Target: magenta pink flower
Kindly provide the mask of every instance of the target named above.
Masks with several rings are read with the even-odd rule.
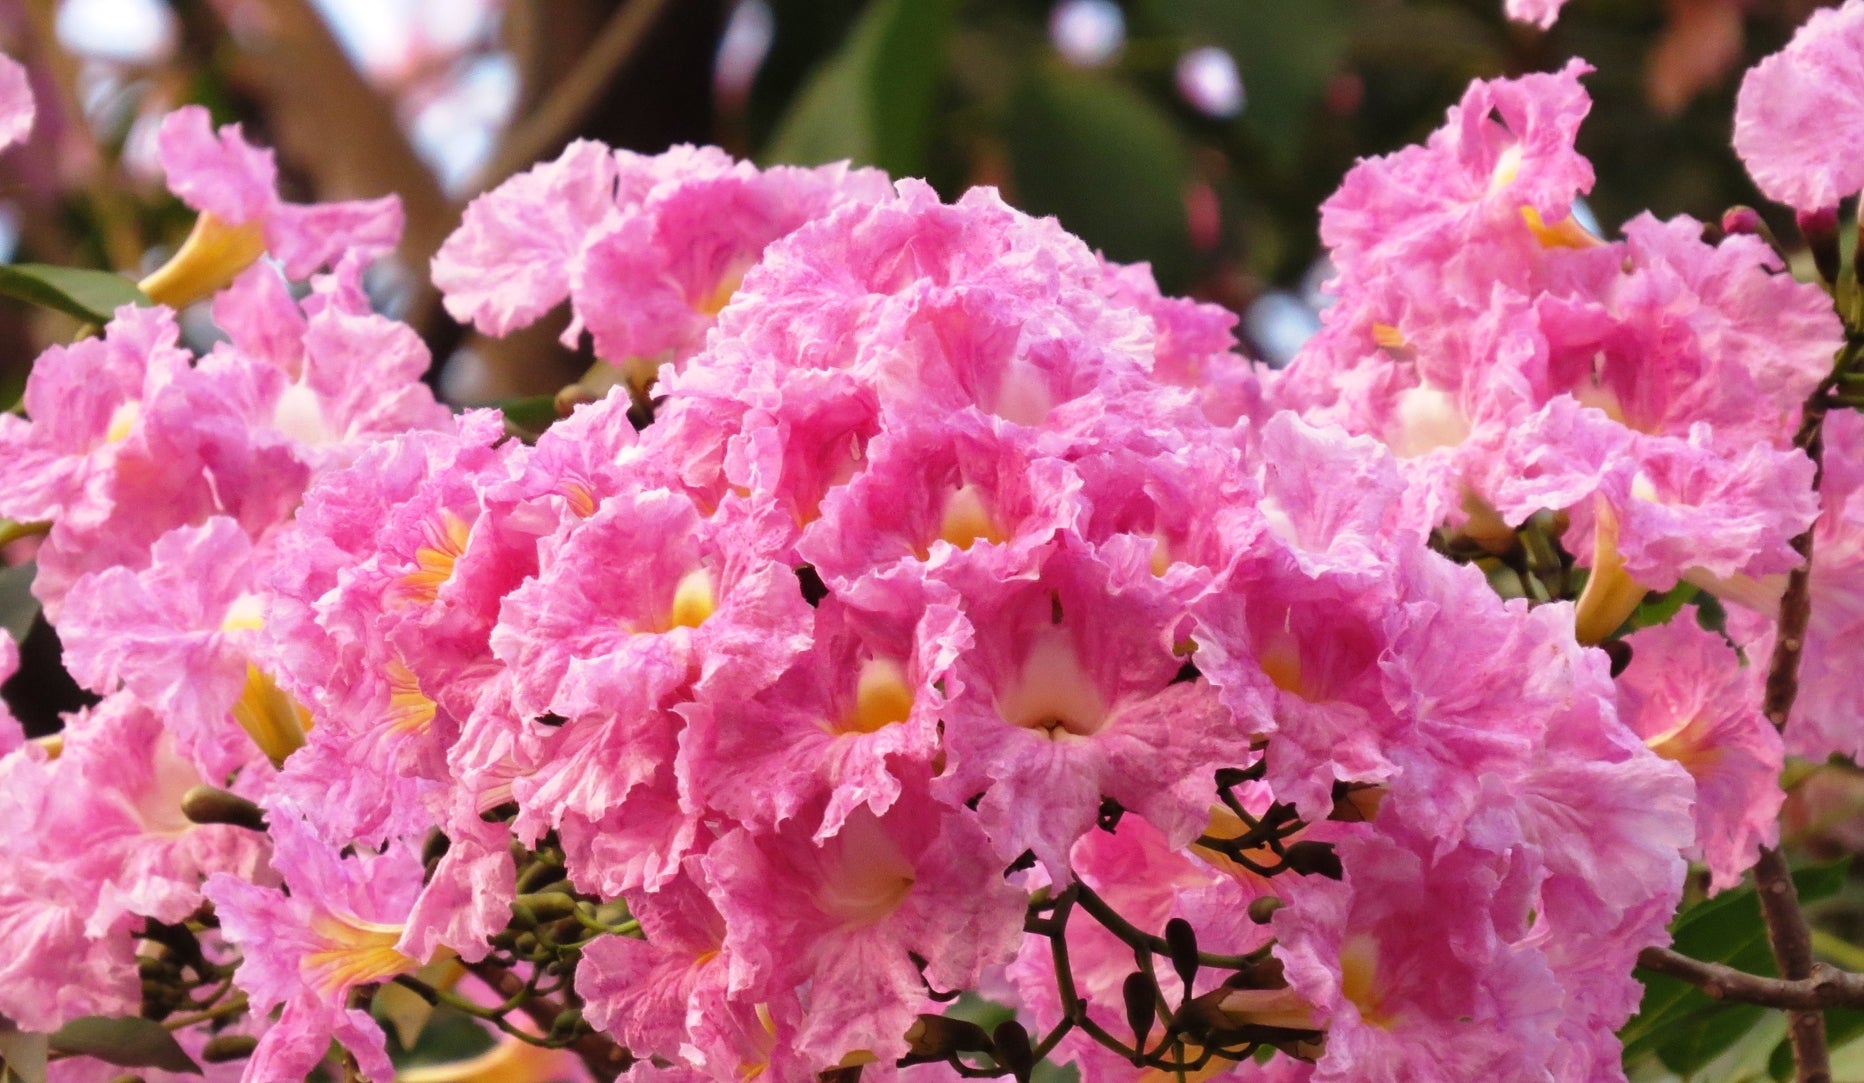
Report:
[[[205,108],[187,105],[165,117],[158,135],[158,148],[171,190],[184,202],[232,229],[254,228],[262,238],[264,249],[277,258],[290,278],[300,279],[352,252],[368,260],[393,248],[399,239],[403,219],[398,200],[393,195],[370,201],[311,205],[289,204],[278,197],[273,152],[247,144],[237,124],[214,130]]]
[[[26,69],[11,58],[0,56],[0,150],[24,142],[30,134],[35,117],[35,105]]]
[[[1760,713],[1761,670],[1745,665],[1721,637],[1693,625],[1688,610],[1666,625],[1643,629],[1626,639],[1633,652],[1631,664],[1617,680],[1621,712],[1626,722],[1655,752],[1685,768],[1696,782],[1695,811],[1697,842],[1692,852],[1708,863],[1715,891],[1734,886],[1756,858],[1759,847],[1777,844],[1779,811],[1784,798],[1778,782],[1783,756],[1779,731]]]
[[[863,808],[853,810],[838,833],[816,842],[808,818],[793,820],[769,836],[738,829],[713,845],[702,863],[725,923],[731,988],[755,999],[799,989],[804,1013],[794,1044],[818,1071],[862,1051],[889,1062],[906,1052],[905,1031],[918,1011],[931,1009],[926,983],[940,990],[970,987],[986,966],[1008,960],[1021,937],[1024,895],[1003,880],[999,865],[979,858],[985,839],[966,811],[947,807],[914,788],[878,818]]]
[[[358,985],[385,981],[422,965],[396,948],[421,883],[423,870],[416,850],[398,843],[378,853],[363,850],[348,858],[317,840],[291,805],[273,806],[268,816],[275,851],[271,862],[289,893],[225,875],[215,875],[205,886],[227,940],[239,948],[244,959],[234,979],[260,1014],[283,1007],[282,1016],[262,1038],[245,1073],[248,1081],[304,1078],[324,1056],[332,1039],[342,1043],[355,1057],[365,1078],[385,1082],[393,1077],[382,1030],[366,1011],[347,1006],[350,991]]]
[[[1857,106],[1864,93],[1864,0],[1848,0],[1842,6],[1817,9],[1784,49],[1760,62],[1744,76],[1736,106],[1734,145],[1762,193],[1805,213],[1828,209],[1864,188],[1864,111]]]

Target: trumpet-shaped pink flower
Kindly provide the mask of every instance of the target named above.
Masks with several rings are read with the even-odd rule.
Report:
[[[204,892],[213,903],[224,935],[244,956],[234,979],[260,1014],[283,1007],[282,1015],[261,1039],[245,1074],[247,1081],[303,1078],[322,1060],[333,1038],[355,1055],[364,1078],[386,1082],[393,1077],[382,1030],[366,1011],[348,1007],[349,992],[359,985],[387,981],[422,964],[396,947],[423,878],[418,852],[398,843],[377,854],[365,850],[347,858],[318,840],[290,805],[270,809],[270,833],[275,847],[272,862],[289,893],[221,874],[209,879]]]
[[[1783,50],[1761,61],[1744,77],[1735,108],[1734,145],[1763,194],[1805,213],[1837,207],[1840,201],[1864,189],[1864,116],[1855,106],[1864,92],[1864,1],[1850,0],[1842,5],[1817,10]]]
[[[926,984],[941,990],[969,987],[987,966],[1008,960],[1021,936],[1024,895],[1003,880],[1000,866],[978,857],[986,842],[970,815],[935,802],[916,786],[878,818],[864,808],[853,810],[838,832],[817,842],[808,819],[799,817],[768,836],[739,829],[714,843],[702,863],[725,923],[731,988],[755,999],[799,989],[805,999],[795,1047],[820,1071],[864,1050],[886,1063],[906,1052],[905,1032],[917,1012],[931,1008]]]
[[[975,631],[975,643],[959,657],[954,673],[962,685],[944,710],[946,765],[935,792],[955,806],[979,797],[977,819],[1005,863],[1030,849],[1058,884],[1069,881],[1068,849],[1093,825],[1104,795],[1150,821],[1177,845],[1189,841],[1203,827],[1215,795],[1212,772],[1246,758],[1248,739],[1206,680],[1178,680],[1184,659],[1174,651],[1183,613],[1146,568],[1113,568],[1065,541],[1050,548],[1035,575],[1007,581],[990,579],[963,591],[966,613]]]
[[[158,149],[170,189],[188,205],[234,227],[254,224],[262,231],[266,249],[280,261],[287,275],[299,280],[353,252],[368,259],[392,249],[399,240],[403,217],[397,197],[389,196],[370,201],[309,205],[290,204],[278,197],[273,152],[247,144],[237,124],[213,130],[208,112],[200,106],[184,106],[165,117],[158,135]]]
[[[806,808],[823,808],[817,838],[835,834],[852,810],[863,807],[880,816],[901,796],[904,778],[927,774],[940,752],[939,723],[948,695],[957,683],[952,666],[973,635],[952,594],[907,582],[896,587],[874,611],[856,610],[830,596],[816,607],[811,650],[765,691],[750,699],[722,699],[681,709],[690,724],[680,737],[682,791],[693,805],[722,813],[754,830],[770,831]]]
[[[1760,847],[1777,844],[1779,809],[1785,797],[1778,784],[1783,755],[1779,731],[1760,713],[1761,683],[1759,668],[1744,665],[1722,638],[1689,623],[1687,611],[1666,625],[1641,630],[1626,639],[1633,652],[1631,663],[1617,680],[1621,715],[1656,753],[1682,766],[1695,780],[1696,855],[1708,863],[1716,891],[1734,886],[1756,859]]]

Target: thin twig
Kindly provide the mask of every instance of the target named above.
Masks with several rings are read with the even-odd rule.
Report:
[[[1763,713],[1780,729],[1786,726],[1798,691],[1799,669],[1811,607],[1809,584],[1817,519],[1791,543],[1801,560],[1790,574],[1781,601],[1776,639],[1766,679]],[[1815,973],[1811,936],[1788,865],[1777,849],[1762,848],[1753,872],[1770,946],[1783,980],[1804,982]],[[1823,477],[1823,423],[1839,381],[1859,359],[1858,341],[1850,338],[1834,360],[1833,368],[1807,399],[1794,443],[1814,462],[1813,491],[1819,491]],[[1789,1026],[1798,1083],[1831,1083],[1830,1061],[1823,1014],[1819,1008],[1801,1008],[1790,1012]]]
[[[528,118],[508,132],[472,187],[481,192],[530,164],[554,153],[565,143],[616,76],[628,64],[667,5],[667,0],[627,0],[602,28],[568,73],[561,79]]]
[[[1755,975],[1723,964],[1701,961],[1666,948],[1652,948],[1641,951],[1637,962],[1642,968],[1686,981],[1714,999],[1774,1008],[1818,1011],[1828,1008],[1864,1008],[1864,976],[1815,962],[1809,977],[1793,980]]]
[[[632,1065],[636,1059],[631,1052],[600,1032],[592,1031],[577,1038],[567,1047],[580,1057],[598,1083],[608,1083]],[[501,996],[509,999],[527,992],[527,983],[513,971],[487,961],[474,964],[466,964],[467,969],[491,986]],[[526,996],[520,1003],[520,1008],[545,1034],[549,1032],[562,1006],[533,996]]]

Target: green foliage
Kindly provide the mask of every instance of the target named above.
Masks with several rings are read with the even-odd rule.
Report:
[[[1686,1077],[1734,1045],[1769,1012],[1765,1008],[1714,1000],[1698,989],[1675,978],[1639,971],[1646,990],[1638,1013],[1620,1033],[1627,1066],[1652,1055],[1673,1073]],[[1755,890],[1745,886],[1685,907],[1672,926],[1675,950],[1690,957],[1768,976],[1776,974]],[[1793,874],[1802,903],[1835,895],[1843,886],[1849,862],[1845,860],[1807,867]]]
[[[168,1030],[160,1023],[140,1017],[115,1018],[98,1016],[89,1016],[73,1020],[49,1036],[49,1046],[55,1052],[91,1056],[121,1067],[132,1068],[158,1068],[167,1071],[201,1075],[203,1071],[187,1054]]]
[[[765,152],[772,161],[817,164],[846,159],[884,169],[896,176],[923,175],[952,13],[949,0],[878,0],[866,9],[839,51],[813,74],[788,110]]]
[[[38,264],[0,265],[0,294],[65,313],[87,323],[100,324],[108,322],[115,310],[126,303],[144,306],[153,304],[130,279],[112,272]]]
[[[1185,283],[1192,261],[1183,199],[1190,175],[1187,149],[1166,115],[1129,85],[1106,77],[1051,64],[1032,67],[1015,97],[1005,133],[1019,204],[1033,214],[1052,214],[1114,259],[1127,262],[1150,260],[1166,289]]]

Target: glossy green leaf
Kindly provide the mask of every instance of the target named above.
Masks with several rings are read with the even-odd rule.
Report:
[[[1051,65],[1033,69],[1014,97],[1006,132],[1016,204],[1033,214],[1057,216],[1061,224],[1116,261],[1150,261],[1168,293],[1188,280],[1192,255],[1184,200],[1190,177],[1190,156],[1184,140],[1169,117],[1131,86],[1109,77]]]
[[[542,395],[503,400],[494,404],[503,414],[508,426],[526,433],[541,434],[559,419],[555,395]]]
[[[36,264],[0,265],[0,294],[65,313],[83,321],[98,324],[108,323],[117,308],[126,304],[147,306],[153,303],[128,277],[110,272]]]
[[[121,1067],[132,1068],[159,1068],[167,1071],[201,1075],[203,1071],[187,1054],[169,1031],[158,1022],[138,1017],[119,1018],[98,1016],[89,1016],[72,1020],[49,1037],[50,1048],[58,1052],[91,1056]]]
[[[951,0],[876,0],[868,6],[838,53],[812,75],[779,125],[763,157],[772,162],[818,164],[844,159],[879,167],[898,177],[924,174],[925,159],[952,20]]]
[[[1750,1030],[1768,1009],[1714,1000],[1687,983],[1661,975],[1638,971],[1646,990],[1638,1014],[1620,1031],[1626,1065],[1653,1055],[1673,1073],[1687,1076],[1734,1044]],[[1775,970],[1754,888],[1743,886],[1685,908],[1673,924],[1674,950],[1694,958],[1722,963],[1751,973],[1773,975]],[[1845,883],[1847,860],[1802,869],[1793,874],[1801,899],[1806,903],[1835,894]]]

